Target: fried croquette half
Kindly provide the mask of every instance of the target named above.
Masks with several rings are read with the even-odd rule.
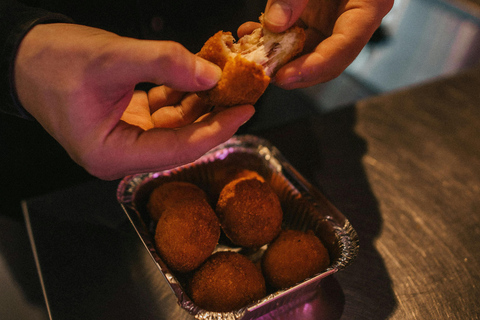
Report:
[[[273,33],[265,28],[261,27],[254,30],[251,34],[243,36],[237,43],[230,32],[219,31],[205,43],[198,55],[203,58],[217,64],[223,71],[221,78],[215,87],[209,90],[197,93],[206,103],[212,106],[230,106],[242,104],[255,104],[266,89],[276,71],[301,52],[305,42],[305,31],[299,27],[293,27],[282,33]],[[264,20],[261,16],[260,21]]]
[[[259,179],[247,179],[242,178],[231,181],[223,188],[220,194],[216,207],[216,212],[225,235],[235,244],[243,247],[252,248],[260,247],[270,242],[277,236],[280,231],[283,218],[283,213],[279,198],[268,183],[260,181]]]
[[[185,202],[196,200],[207,200],[207,194],[199,187],[192,183],[180,181],[173,181],[162,184],[154,189],[150,195],[147,205],[147,210],[151,218],[154,222],[158,221],[162,213],[169,207]]]
[[[158,254],[170,268],[179,272],[188,272],[194,270],[204,262],[213,252],[218,242],[221,233],[219,222],[211,206],[205,201],[188,201],[167,208],[160,217],[157,224],[155,232],[155,243]]]
[[[208,311],[221,312],[228,312],[239,309],[250,303],[263,298],[266,294],[266,290],[265,281],[259,268],[251,261],[240,253],[224,251],[213,254],[194,274],[189,282],[188,291],[189,295],[194,303],[200,307]]]
[[[329,266],[330,262],[328,251],[318,237],[312,231],[306,232],[295,230],[282,230],[277,239],[269,245],[262,258],[262,270],[267,283],[276,289],[287,288],[303,281],[323,271]]]
[[[222,75],[216,86],[211,90],[198,93],[198,96],[204,100],[209,105],[220,107],[247,104],[253,104],[257,101],[267,88],[270,81],[270,77],[266,76],[262,68],[254,62],[249,61],[239,56],[235,56],[227,61],[223,69]],[[241,76],[237,75],[241,69]]]

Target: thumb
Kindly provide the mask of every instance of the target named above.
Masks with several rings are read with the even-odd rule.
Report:
[[[143,82],[149,82],[161,85],[166,85],[172,88],[180,91],[191,92],[200,91],[209,89],[216,85],[222,74],[222,70],[216,65],[193,54],[180,44],[172,41],[160,41],[128,39],[129,45],[124,46],[120,49],[121,53],[117,52],[117,56],[123,55],[122,64],[122,72],[130,81],[138,83]]]
[[[268,29],[274,32],[282,32],[289,28],[297,21],[304,10],[308,4],[308,0],[268,0],[265,11],[264,23],[267,28]]]

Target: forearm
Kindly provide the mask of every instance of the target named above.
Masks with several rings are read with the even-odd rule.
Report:
[[[2,49],[0,59],[0,111],[30,119],[30,115],[23,108],[19,102],[15,90],[13,74],[13,68],[16,55],[19,46],[22,40],[29,30],[38,24],[56,22],[72,22],[71,19],[63,15],[54,13],[38,8],[32,8],[12,0],[2,0],[0,3],[0,45]]]

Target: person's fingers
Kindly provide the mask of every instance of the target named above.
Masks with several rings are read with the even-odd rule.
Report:
[[[144,130],[152,129],[154,125],[150,111],[148,100],[146,92],[140,90],[136,90],[133,95],[132,99],[124,112],[120,120],[124,121],[132,125],[138,126]]]
[[[180,44],[172,41],[163,41],[141,40],[127,38],[123,38],[124,41],[116,41],[108,48],[112,61],[107,66],[112,74],[112,78],[119,81],[124,84],[130,83],[151,82],[159,85],[163,84],[177,90],[191,92],[205,90],[212,88],[217,83],[221,76],[221,69],[216,65],[193,54]]]
[[[311,86],[331,80],[339,76],[354,59],[359,51],[355,48],[349,48],[351,44],[343,37],[339,36],[331,36],[319,44],[314,52],[303,55],[287,64],[278,71],[275,76],[274,83],[278,86],[284,89],[288,89],[303,88]]]
[[[237,30],[237,34],[239,38],[243,37],[244,35],[251,34],[253,30],[257,29],[257,28],[261,27],[261,24],[257,22],[254,22],[250,21],[242,24]]]
[[[389,0],[371,2],[363,1],[350,1],[346,6],[344,11],[338,18],[334,26],[332,34],[317,45],[313,52],[304,55],[292,61],[279,70],[276,75],[274,80],[277,85],[285,89],[291,89],[311,86],[320,83],[334,79],[344,71],[353,61],[367,43],[374,32],[379,26],[383,17],[391,7],[391,1]],[[314,29],[311,28],[307,30],[307,38],[318,37],[319,40],[324,35]]]
[[[152,115],[155,112],[159,109],[163,107],[177,104],[187,93],[181,91],[175,90],[166,86],[158,86],[149,90],[148,94],[148,98],[150,106],[150,111]]]
[[[198,119],[200,116],[209,111],[210,107],[201,101],[196,94],[181,92],[170,88],[166,86],[159,86],[151,89],[148,93],[148,98],[150,106],[150,111],[152,115],[152,119],[155,127],[170,128],[174,128],[186,125],[191,123]]]
[[[265,27],[273,32],[282,32],[290,27],[295,24],[295,23],[303,12],[307,5],[309,0],[268,0],[265,10],[264,21]]]
[[[189,94],[182,99],[180,103],[174,105],[170,105],[160,108],[152,114],[152,119],[155,127],[166,128],[175,128],[182,127],[193,122],[208,111],[211,108],[203,102],[196,94]]]
[[[109,135],[104,138],[95,149],[74,159],[93,175],[106,180],[117,179],[129,174],[162,170],[171,168],[194,161],[217,145],[229,139],[253,114],[255,110],[252,105],[242,105],[225,109],[211,117],[207,117],[202,121],[177,129],[156,128],[146,131],[120,121]]]

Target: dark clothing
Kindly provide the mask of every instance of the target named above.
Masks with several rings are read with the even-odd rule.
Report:
[[[70,22],[71,20],[65,16],[49,12],[39,8],[31,8],[19,3],[15,1],[6,0],[0,3],[0,43],[3,44],[0,66],[1,77],[0,80],[0,110],[10,114],[19,115],[23,117],[28,117],[28,113],[20,106],[15,93],[13,83],[13,65],[16,52],[21,41],[27,32],[34,26],[39,23],[58,22]]]
[[[74,1],[52,0],[45,1],[27,0],[20,2],[12,0],[2,0],[0,4],[0,44],[2,44],[2,59],[0,63],[1,80],[0,87],[0,111],[28,118],[28,113],[19,105],[13,87],[13,79],[12,74],[14,58],[18,47],[24,35],[35,25],[41,23],[64,22],[72,22],[104,29],[125,36],[140,38],[171,40],[179,42],[193,52],[198,51],[209,36],[221,29],[234,32],[241,23],[250,20],[256,20],[263,7],[262,1],[248,1],[238,0],[234,1],[214,0],[206,1],[182,0],[138,0],[124,1],[120,0],[86,1]]]
[[[267,1],[239,0],[226,1],[222,0],[85,0],[24,0],[20,1],[0,0],[0,47],[2,51],[0,66],[0,195],[0,213],[17,214],[20,210],[20,200],[45,193],[93,178],[82,168],[71,160],[63,148],[35,121],[27,121],[28,114],[17,101],[12,78],[13,65],[17,49],[24,36],[35,24],[57,22],[72,22],[99,28],[130,37],[177,41],[193,52],[197,52],[208,38],[219,30],[235,32],[240,24],[249,20],[257,20]]]

